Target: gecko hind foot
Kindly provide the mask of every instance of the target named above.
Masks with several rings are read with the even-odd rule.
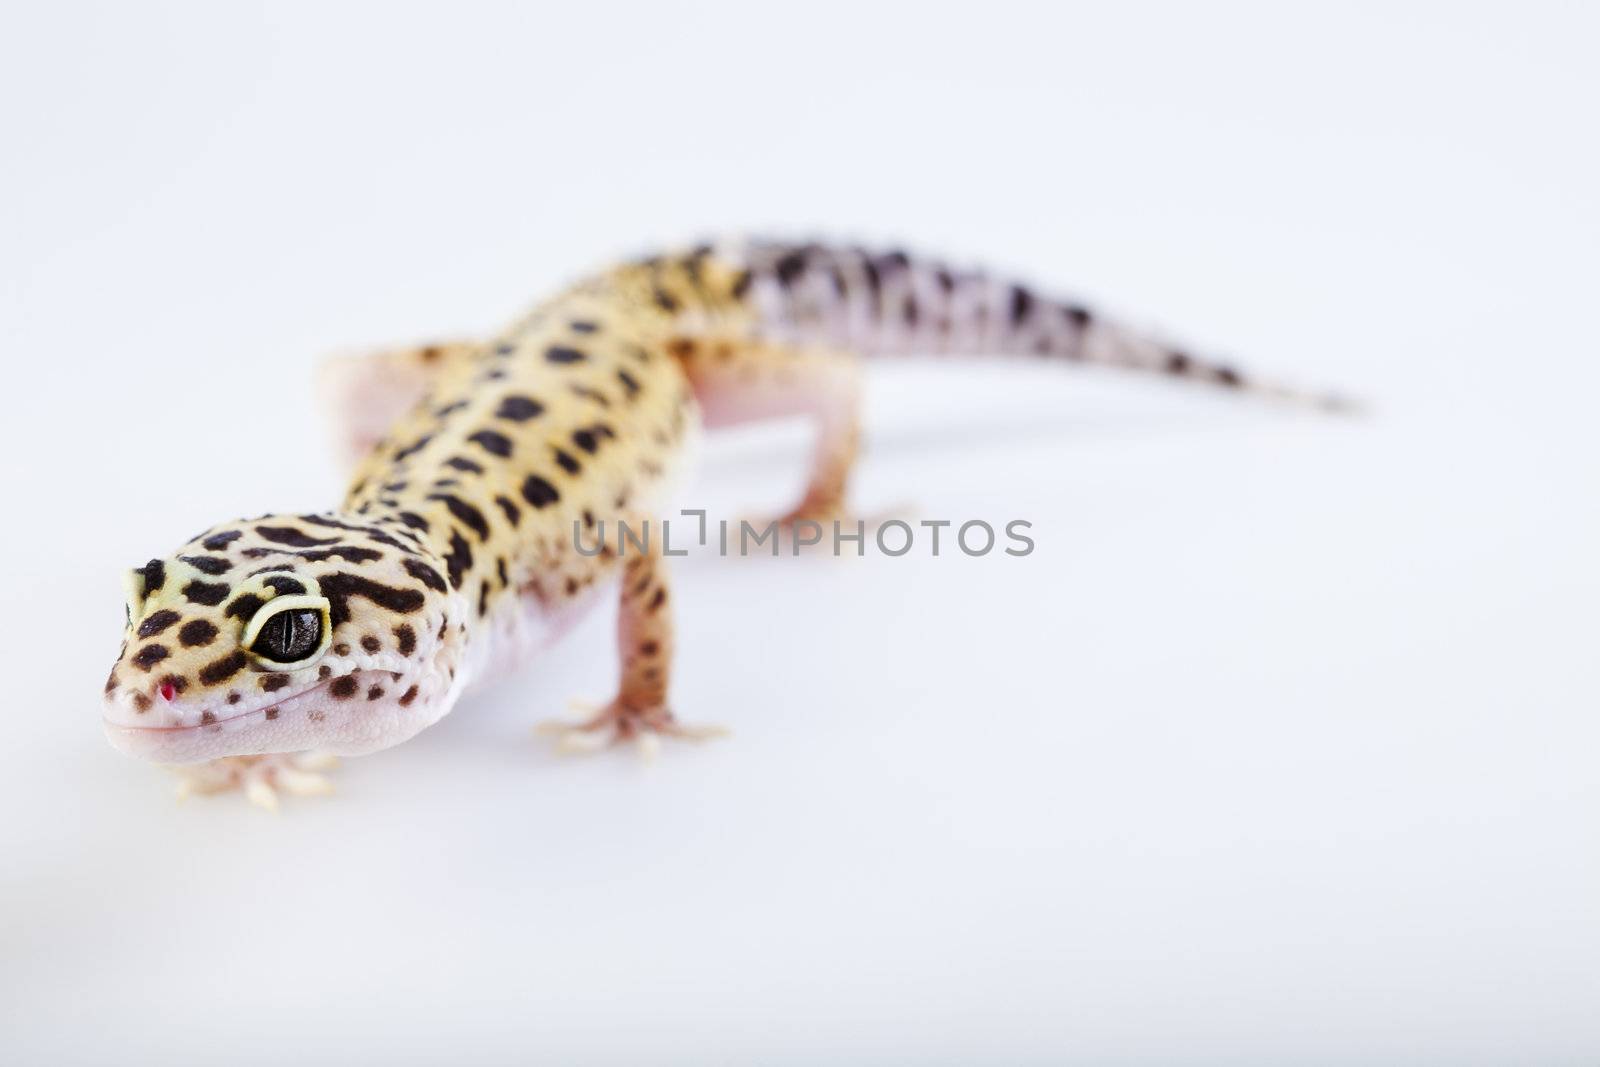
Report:
[[[601,707],[581,701],[572,701],[569,707],[587,717],[575,722],[558,720],[539,723],[535,728],[536,732],[554,737],[557,751],[564,754],[595,752],[633,739],[646,759],[652,759],[659,750],[660,738],[668,737],[691,741],[701,741],[726,736],[729,732],[725,727],[711,725],[689,725],[678,721],[669,708],[662,705],[639,707],[618,698]]]
[[[173,766],[169,768],[180,777],[175,793],[180,801],[194,794],[206,795],[237,790],[242,791],[251,803],[269,810],[277,810],[280,790],[296,796],[321,796],[333,793],[333,785],[323,773],[337,766],[337,757],[327,753],[309,751],[303,752],[228,757],[197,764]]]

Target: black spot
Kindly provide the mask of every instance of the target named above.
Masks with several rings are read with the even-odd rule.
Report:
[[[524,395],[510,395],[503,398],[496,412],[496,417],[515,422],[524,422],[543,414],[544,406],[537,401]]]
[[[460,589],[466,571],[471,568],[473,561],[470,546],[458,530],[452,529],[450,536],[450,550],[444,558],[451,588]]]
[[[478,610],[480,617],[486,616],[488,612],[488,605],[490,593],[490,586],[489,581],[485,580],[481,583]]]
[[[530,475],[525,480],[521,489],[523,498],[536,509],[541,509],[560,500],[560,495],[555,486],[543,478],[537,475]]]
[[[592,321],[580,320],[574,320],[569,323],[570,328],[574,331],[579,333],[590,334],[595,333],[599,328],[598,324]]]
[[[617,376],[624,388],[627,397],[630,399],[637,395],[640,390],[640,386],[636,379],[625,369],[618,369]]]
[[[1184,374],[1192,369],[1193,361],[1185,352],[1175,351],[1168,355],[1165,368],[1169,373]]]
[[[225,615],[229,617],[236,617],[246,621],[255,614],[265,602],[263,598],[253,593],[246,593],[235,599],[225,610]]]
[[[469,436],[468,440],[478,444],[491,454],[503,458],[509,457],[512,452],[512,442],[504,435],[492,430],[481,430]]]
[[[425,595],[416,589],[389,586],[358,575],[341,571],[321,577],[320,583],[323,594],[330,600],[330,617],[334,626],[338,627],[349,619],[348,599],[357,595],[393,612],[407,614],[422,609],[426,600]]]
[[[183,556],[179,559],[189,564],[204,573],[211,576],[219,575],[229,570],[232,564],[226,559],[213,556]]]
[[[230,588],[227,584],[207,582],[199,580],[193,580],[183,587],[182,594],[191,602],[211,606],[221,603],[228,595]]]
[[[665,312],[670,313],[677,311],[680,302],[671,294],[658,286],[654,291],[653,298],[658,307]]]
[[[803,251],[792,251],[779,259],[775,265],[776,274],[781,284],[787,288],[804,272],[806,264],[806,258]]]
[[[333,698],[341,700],[348,699],[356,693],[359,687],[357,680],[353,675],[345,675],[333,681],[329,687],[329,693]]]
[[[435,416],[442,419],[469,406],[469,402],[465,400],[459,400],[452,403],[439,407],[434,412]]]
[[[478,474],[483,473],[483,467],[474,461],[463,457],[453,457],[445,462],[446,467],[467,473]]]
[[[1073,324],[1080,331],[1088,326],[1091,321],[1092,316],[1088,309],[1075,305],[1069,305],[1064,310],[1064,314]]]
[[[169,654],[168,650],[160,644],[152,644],[144,647],[134,656],[131,662],[139,669],[147,672],[157,663],[165,659]]]
[[[374,701],[382,697],[384,692],[381,686],[373,685],[367,690],[367,701]]]
[[[187,623],[179,629],[178,637],[181,644],[186,647],[204,646],[214,640],[218,633],[216,626],[205,620],[196,619]]]
[[[177,612],[170,610],[161,610],[152,614],[141,622],[137,630],[138,636],[142,638],[157,636],[183,617]]]
[[[327,516],[314,514],[306,514],[299,517],[302,521],[316,525],[349,531],[371,533],[371,527],[363,525],[350,524]],[[400,483],[402,489],[405,483]]]
[[[606,395],[591,387],[578,383],[571,383],[570,390],[574,395],[592,402],[603,408],[610,409],[610,400]]]
[[[307,591],[306,586],[297,579],[281,575],[276,575],[263,580],[263,584],[273,589],[278,595],[304,595]]]
[[[495,496],[495,504],[500,507],[511,527],[516,528],[520,520],[520,510],[514,502],[504,495]]]
[[[334,558],[342,559],[351,562],[371,562],[383,558],[383,554],[375,549],[346,545],[335,545],[329,548],[287,552],[308,561],[319,562]],[[285,550],[251,549],[246,551],[246,555],[256,556],[270,554]]]
[[[408,624],[400,624],[393,629],[398,645],[398,650],[402,656],[410,656],[416,649],[416,635],[414,629]]]
[[[443,503],[455,518],[468,526],[482,540],[488,540],[490,533],[488,525],[482,513],[477,508],[455,496],[450,494],[430,494],[427,499]]]
[[[1229,387],[1240,387],[1243,383],[1243,379],[1239,372],[1228,366],[1219,366],[1213,372],[1214,378],[1219,384]]]
[[[209,551],[216,551],[224,549],[228,545],[242,536],[242,532],[236,530],[218,533],[206,538],[202,543],[202,547]]]
[[[428,532],[430,526],[425,519],[409,511],[402,511],[397,514],[397,518],[407,526],[413,529],[419,530],[423,532]]]
[[[375,654],[380,650],[381,644],[377,638],[371,635],[364,635],[361,639],[361,644],[364,650],[370,654]]]
[[[504,557],[499,557],[496,563],[497,574],[502,588],[509,587],[509,580],[506,563]]]
[[[296,548],[313,548],[337,543],[338,538],[320,539],[312,538],[301,530],[291,527],[260,526],[255,528],[256,534],[264,539]]]
[[[594,432],[588,429],[581,429],[573,433],[572,439],[575,445],[584,451],[592,455],[598,450],[598,440]]]
[[[165,576],[165,569],[163,561],[156,559],[151,559],[145,566],[135,569],[134,573],[140,574],[143,579],[143,595],[146,597],[158,591],[163,587]]]
[[[403,561],[404,568],[411,576],[416,578],[429,588],[441,593],[446,592],[447,588],[443,579],[436,570],[421,561],[409,558]]]
[[[1009,311],[1012,326],[1020,325],[1028,316],[1035,302],[1033,294],[1025,287],[1013,285],[1011,289]]]
[[[412,684],[399,699],[398,703],[402,706],[409,706],[418,694],[418,686]]]
[[[863,258],[861,265],[869,289],[875,301],[881,289],[881,276],[877,266],[870,258]]]
[[[283,673],[273,673],[263,676],[260,682],[260,689],[266,692],[274,692],[289,685],[291,681],[290,675]]]
[[[584,353],[576,349],[564,346],[551,346],[546,350],[545,357],[548,362],[559,364],[568,364],[585,361],[587,357]]]
[[[374,541],[397,549],[403,553],[413,553],[415,549],[406,545],[383,531],[375,529],[368,532],[368,536]]]
[[[393,457],[394,462],[401,462],[420,451],[430,443],[433,435],[425,434],[410,445],[398,450]]]
[[[569,474],[576,475],[580,473],[582,467],[577,460],[568,453],[559,448],[554,448],[554,457],[558,465]]]

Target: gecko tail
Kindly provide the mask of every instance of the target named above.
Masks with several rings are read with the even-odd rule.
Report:
[[[1353,398],[1339,393],[1306,389],[1258,377],[1237,368],[1229,362],[1193,355],[1186,349],[1166,343],[1104,319],[1089,318],[1080,336],[1064,348],[1063,355],[1088,363],[1157,374],[1188,382],[1227,389],[1278,403],[1342,415],[1360,415],[1365,407]]]
[[[1272,401],[1345,414],[1358,412],[1361,406],[1349,397],[1291,387],[1258,379],[1222,361],[1200,357],[1105,316],[1076,301],[1046,298],[1024,283],[899,251],[875,252],[852,246],[754,241],[716,249],[741,267],[736,295],[754,314],[763,331],[790,343],[825,343],[859,351],[871,357],[953,354],[1027,357],[1123,368],[1259,396]]]

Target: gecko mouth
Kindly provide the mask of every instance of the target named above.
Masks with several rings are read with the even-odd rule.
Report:
[[[359,743],[363,734],[357,732],[352,743],[350,709],[332,707],[336,702],[325,695],[333,680],[321,681],[296,694],[250,710],[213,721],[180,725],[145,725],[103,717],[103,729],[110,744],[123,753],[145,761],[166,764],[192,763],[229,756],[338,747],[324,742],[343,739],[346,744]],[[376,706],[362,702],[363,712]]]
[[[182,734],[224,726],[257,716],[264,716],[266,712],[281,708],[285,705],[310,695],[326,687],[332,680],[324,680],[300,692],[280,699],[274,702],[226,717],[185,725],[150,726],[119,721],[102,716],[105,727],[145,734]]]

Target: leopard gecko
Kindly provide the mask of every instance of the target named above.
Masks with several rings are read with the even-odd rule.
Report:
[[[898,252],[764,240],[710,244],[625,263],[573,284],[490,338],[379,352],[338,362],[328,380],[342,402],[347,447],[360,458],[342,503],[332,510],[227,521],[128,573],[124,643],[104,688],[104,730],[118,750],[181,770],[180,791],[242,790],[255,802],[272,807],[279,792],[324,793],[335,756],[371,753],[408,740],[449,712],[468,689],[545,648],[607,589],[619,598],[620,677],[615,696],[583,720],[558,728],[568,748],[711,734],[678,719],[668,697],[674,649],[673,592],[659,538],[643,552],[579,551],[575,535],[604,523],[656,520],[701,428],[785,415],[809,417],[818,429],[807,489],[784,522],[839,518],[859,446],[860,355],[982,353],[1123,366],[1243,390],[1292,395],[1110,321],[1077,303],[1048,299],[1023,284]]]

